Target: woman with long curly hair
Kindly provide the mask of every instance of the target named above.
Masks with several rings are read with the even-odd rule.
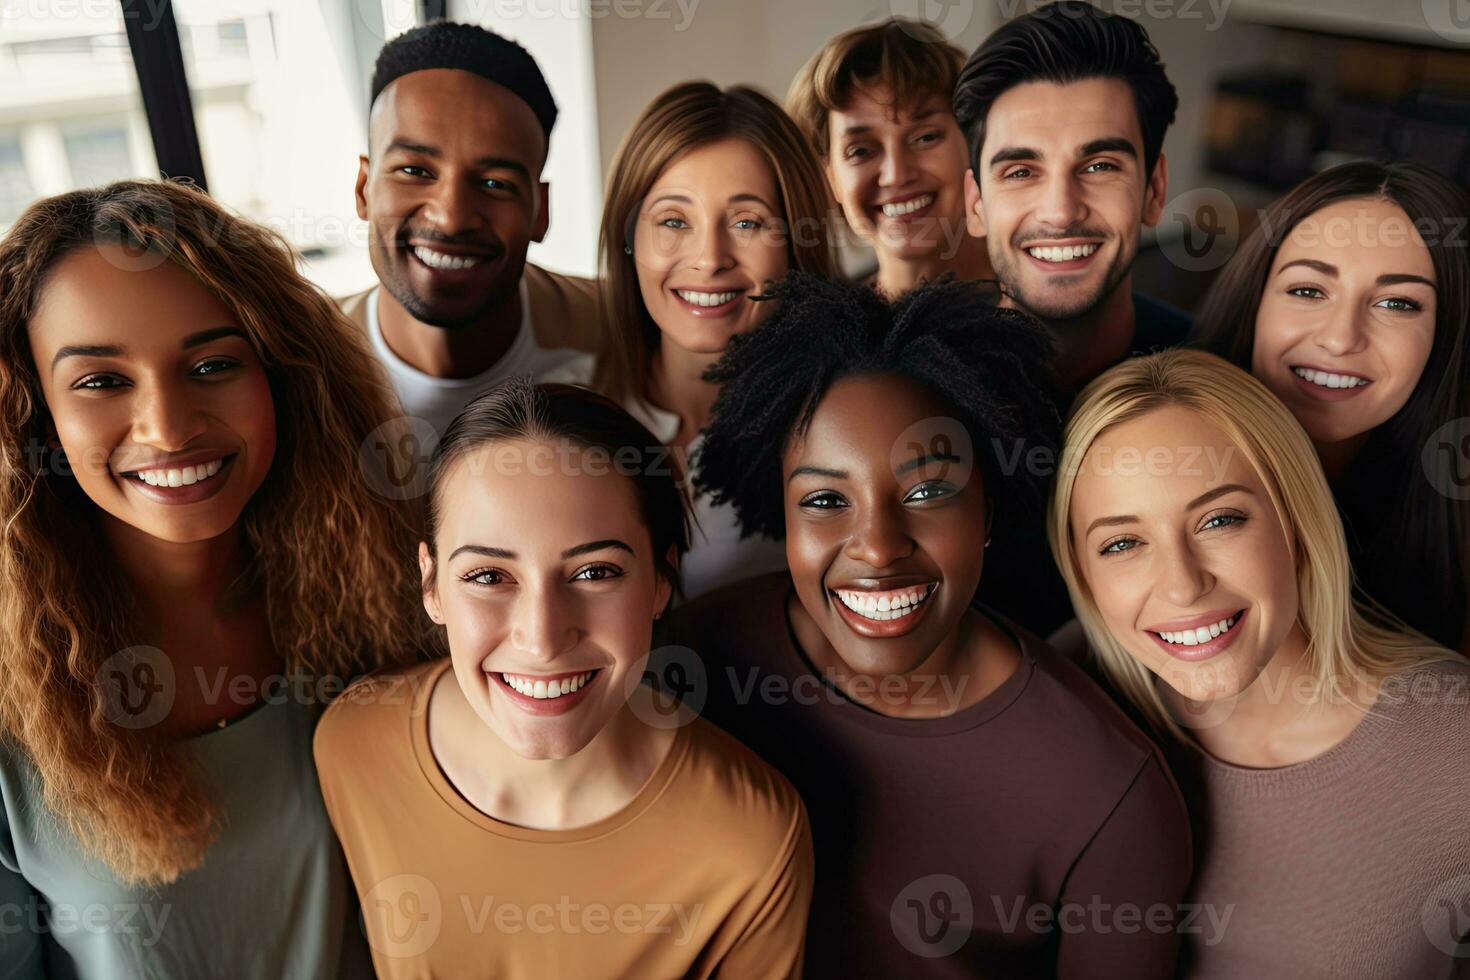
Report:
[[[33,203],[0,242],[0,730],[0,903],[23,912],[0,936],[0,959],[23,975],[333,977],[360,953],[349,880],[322,804],[309,746],[317,705],[360,670],[416,655],[408,527],[362,463],[392,431],[395,403],[376,366],[328,299],[299,275],[281,238],[230,214],[199,190],[176,182],[128,181]]]

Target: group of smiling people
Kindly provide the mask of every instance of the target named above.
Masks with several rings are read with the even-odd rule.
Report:
[[[388,42],[375,66],[369,140],[355,188],[379,284],[336,302],[303,279],[285,243],[180,182],[129,181],[34,202],[0,242],[0,977],[181,977],[1455,977],[1470,958],[1470,666],[1466,662],[1466,323],[1470,300],[1466,191],[1415,164],[1348,163],[1313,176],[1258,216],[1193,320],[1131,288],[1141,231],[1160,222],[1169,180],[1163,141],[1178,99],[1143,28],[1077,0],[1064,0],[1004,24],[967,58],[926,23],[893,19],[835,37],[797,75],[783,108],[753,89],[687,82],[658,96],[625,136],[608,176],[596,283],[525,263],[550,223],[543,169],[557,109],[538,66],[519,45],[478,27],[439,21]],[[849,235],[871,246],[878,267],[858,282],[839,274],[837,241]]]

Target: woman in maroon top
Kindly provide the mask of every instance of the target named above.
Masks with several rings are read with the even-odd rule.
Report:
[[[967,282],[922,286],[891,307],[861,288],[794,275],[763,328],[734,341],[714,373],[723,385],[706,438],[703,482],[716,499],[731,501],[746,531],[785,537],[789,571],[733,585],[678,610],[671,620],[662,679],[781,769],[803,795],[812,821],[818,870],[806,964],[809,976],[1164,977],[1172,974],[1183,919],[1178,905],[1191,869],[1185,810],[1157,751],[1095,685],[1033,635],[973,601],[982,574],[1005,575],[1005,567],[985,569],[986,548],[1034,515],[1054,459],[1057,418],[1045,393],[1048,340],[1027,316],[986,306]]]

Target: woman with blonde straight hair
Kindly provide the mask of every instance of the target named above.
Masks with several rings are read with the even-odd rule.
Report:
[[[1383,978],[1448,977],[1470,926],[1461,911],[1470,899],[1470,828],[1457,816],[1470,794],[1470,666],[1456,654],[1354,599],[1346,542],[1326,479],[1306,433],[1263,384],[1214,355],[1178,349],[1122,363],[1083,390],[1069,424],[1048,522],[1052,547],[1102,675],[1162,734],[1196,826],[1196,877],[1191,896],[1214,920],[1189,937],[1186,976],[1230,977],[1259,973]]]
[[[380,440],[390,446],[396,404],[372,357],[324,294],[300,276],[280,236],[232,215],[195,187],[173,182],[129,181],[44,199],[28,208],[0,241],[0,686],[0,900],[29,911],[0,937],[0,958],[15,975],[325,977],[350,969],[362,948],[345,867],[324,811],[309,752],[319,703],[364,669],[413,657],[418,647],[408,525],[369,483]]]
[[[794,270],[835,278],[829,199],[821,167],[795,123],[769,97],[743,85],[722,89],[707,82],[688,82],[665,91],[646,108],[627,134],[612,164],[599,240],[605,268],[610,347],[595,366],[590,356],[545,380],[586,382],[620,403],[671,449],[687,470],[719,390],[705,375],[733,337],[756,329],[772,310],[768,288]],[[731,581],[784,566],[784,553],[778,543],[757,537],[742,540],[732,513],[697,496],[694,500],[696,531],[680,573],[687,598]]]

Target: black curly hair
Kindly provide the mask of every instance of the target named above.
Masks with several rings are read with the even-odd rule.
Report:
[[[793,271],[771,294],[780,306],[757,330],[733,338],[723,357],[705,376],[721,386],[700,451],[695,484],[717,503],[731,502],[745,535],[785,536],[781,459],[792,437],[804,433],[825,393],[839,380],[848,376],[891,374],[913,379],[947,403],[971,437],[987,493],[996,509],[998,532],[1018,518],[1033,519],[1041,513],[1047,477],[1028,465],[1004,465],[1040,448],[1054,461],[1060,434],[1059,404],[1051,374],[1052,342],[1043,327],[1023,311],[995,308],[989,291],[977,282],[946,279],[923,285],[890,304],[870,288]]]

